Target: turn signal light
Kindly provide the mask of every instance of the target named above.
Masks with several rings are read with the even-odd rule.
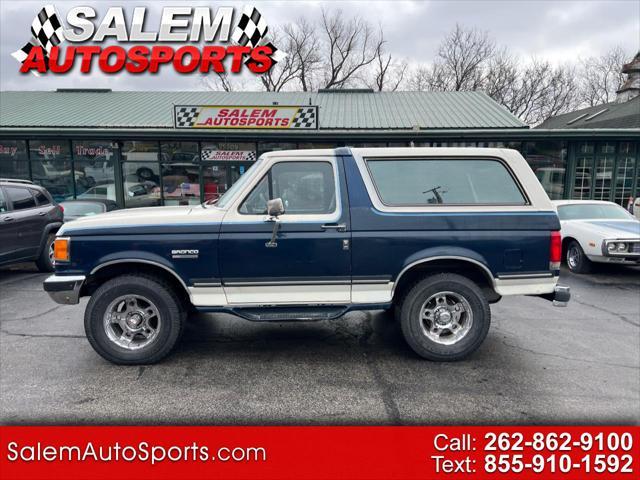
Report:
[[[562,244],[561,235],[559,231],[552,231],[550,239],[550,249],[549,266],[550,270],[559,270],[562,256]]]
[[[70,243],[68,238],[56,238],[54,244],[54,248],[53,255],[54,261],[59,262],[70,262],[70,253],[69,246],[70,248]]]

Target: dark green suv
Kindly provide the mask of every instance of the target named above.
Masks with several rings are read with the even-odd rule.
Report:
[[[35,261],[39,270],[45,272],[53,271],[52,254],[54,235],[63,223],[63,209],[55,203],[46,189],[25,180],[0,179],[0,265],[22,262]]]

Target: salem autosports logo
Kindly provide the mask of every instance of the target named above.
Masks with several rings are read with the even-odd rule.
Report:
[[[105,73],[157,73],[163,65],[170,66],[180,73],[200,72],[239,73],[244,67],[256,74],[263,74],[287,55],[269,41],[267,21],[256,8],[246,5],[236,22],[234,7],[221,7],[214,10],[208,7],[163,7],[159,27],[155,30],[145,29],[146,7],[135,7],[128,23],[123,7],[110,7],[101,19],[94,8],[87,6],[74,7],[67,11],[66,26],[54,5],[46,5],[38,12],[31,25],[31,40],[11,55],[20,62],[20,72],[65,74],[79,65],[81,73],[90,73],[95,66]],[[116,41],[115,45],[99,45],[107,41]],[[177,43],[189,43],[182,46],[172,46]]]

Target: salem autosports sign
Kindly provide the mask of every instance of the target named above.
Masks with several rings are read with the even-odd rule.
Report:
[[[184,129],[318,129],[318,106],[224,106],[176,105],[174,113],[175,128]]]
[[[47,73],[64,74],[77,67],[81,73],[88,74],[96,67],[104,73],[112,74],[122,72],[134,74],[157,73],[160,68],[172,68],[179,73],[239,73],[245,68],[255,74],[265,74],[276,63],[287,56],[269,40],[269,30],[266,20],[254,6],[245,6],[239,15],[232,6],[219,8],[182,6],[162,8],[158,25],[148,27],[147,7],[133,7],[127,11],[121,6],[106,8],[102,14],[90,6],[75,6],[67,10],[64,18],[53,5],[49,4],[38,10],[30,26],[25,24],[25,37],[31,39],[11,55],[20,63],[19,72],[30,72],[38,75]]]

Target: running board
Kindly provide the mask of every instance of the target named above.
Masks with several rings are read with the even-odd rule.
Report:
[[[345,314],[348,309],[345,307],[292,307],[238,308],[232,310],[233,313],[247,320],[259,322],[267,322],[272,321],[276,322],[295,321],[309,321],[328,320],[337,318]]]

